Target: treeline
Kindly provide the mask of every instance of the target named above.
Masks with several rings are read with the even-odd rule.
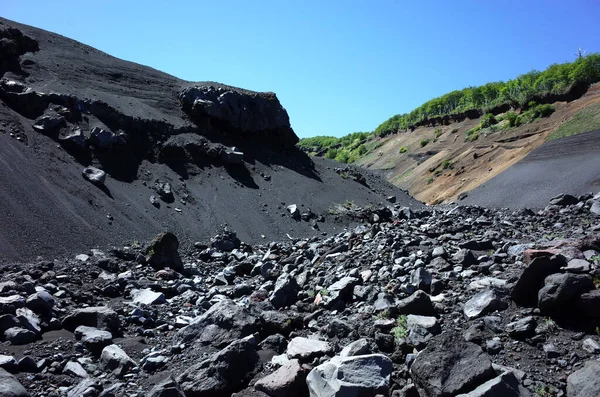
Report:
[[[532,71],[507,82],[496,82],[477,87],[470,87],[454,91],[429,101],[407,114],[395,115],[380,125],[372,132],[357,132],[339,138],[328,136],[321,136],[301,139],[297,146],[308,153],[333,159],[342,162],[352,162],[376,147],[376,143],[371,138],[409,130],[425,124],[439,124],[437,119],[451,118],[459,121],[467,117],[478,117],[483,114],[505,112],[511,108],[527,110],[530,103],[546,103],[575,98],[583,94],[589,85],[600,81],[600,54],[595,53],[585,56],[581,56],[573,62],[552,65],[543,71]]]
[[[600,54],[596,53],[580,57],[572,63],[554,64],[543,71],[533,71],[506,82],[495,82],[477,87],[471,87],[454,91],[429,101],[407,114],[396,115],[384,122],[375,129],[374,134],[379,136],[413,128],[430,119],[475,111],[484,113],[494,108],[505,106],[516,108],[525,107],[531,101],[544,102],[544,98],[564,95],[574,90],[586,89],[590,84],[600,81]]]

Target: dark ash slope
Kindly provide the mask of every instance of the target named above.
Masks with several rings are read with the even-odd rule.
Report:
[[[532,208],[537,209],[545,207],[551,198],[563,193],[578,195],[600,191],[600,130],[581,134],[546,143],[533,151],[522,160],[494,178],[470,192],[461,203],[465,204],[499,208]]]
[[[367,175],[367,186],[342,177],[333,171],[334,163],[313,160],[293,148],[297,138],[290,126],[287,113],[273,93],[258,93],[210,82],[190,83],[148,67],[117,59],[97,50],[62,36],[0,18],[0,184],[0,260],[29,260],[39,255],[56,257],[133,240],[143,241],[166,229],[174,230],[186,243],[206,239],[226,223],[245,241],[287,239],[286,235],[307,235],[342,229],[344,225],[327,213],[332,206],[349,201],[358,205],[386,203],[386,196],[395,195],[400,205],[421,206],[417,201],[375,176]],[[284,214],[289,204],[297,204],[303,213],[308,209],[324,218],[317,231],[307,221],[297,221]],[[84,180],[80,171],[90,165],[103,169],[108,175],[105,187],[100,188]],[[161,201],[159,209],[150,203],[157,182],[172,184],[173,200]],[[245,155],[242,165],[226,162],[225,151],[234,145]],[[58,120],[58,125],[38,132],[32,128],[46,116]],[[109,138],[108,145],[94,139],[92,132],[103,130]]]

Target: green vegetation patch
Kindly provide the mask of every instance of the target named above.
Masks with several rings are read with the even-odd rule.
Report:
[[[366,144],[370,133],[364,132],[356,132],[339,138],[328,136],[320,136],[309,138],[304,138],[299,141],[297,146],[309,154],[324,154],[326,158],[335,160],[344,163],[351,163],[370,152]]]
[[[375,135],[385,135],[412,128],[424,120],[472,111],[488,110],[499,106],[508,105],[512,107],[523,107],[534,98],[542,98],[551,95],[564,95],[576,86],[588,86],[600,80],[600,54],[595,53],[580,57],[573,62],[560,64],[553,64],[543,71],[531,71],[506,82],[493,82],[482,86],[465,88],[461,90],[456,90],[437,98],[432,99],[409,113],[395,115],[378,126],[375,131]]]
[[[551,141],[557,139],[581,133],[588,132],[600,129],[600,102],[598,102],[580,110],[570,119],[564,122],[553,132],[547,137],[547,141]]]

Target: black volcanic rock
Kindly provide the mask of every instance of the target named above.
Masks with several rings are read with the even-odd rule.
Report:
[[[195,119],[202,120],[208,119],[214,125],[254,139],[268,139],[290,147],[298,143],[298,138],[291,128],[287,112],[281,105],[275,94],[270,92],[264,93],[259,93],[242,90],[238,90],[228,87],[210,86],[191,86],[182,91],[179,95],[183,110]]]

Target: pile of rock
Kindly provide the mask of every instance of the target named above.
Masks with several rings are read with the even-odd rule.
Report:
[[[540,212],[491,210],[474,207],[438,207],[422,212],[391,206],[385,219],[365,210],[366,224],[336,235],[253,246],[241,242],[233,231],[225,231],[188,252],[179,252],[179,241],[172,233],[162,233],[145,247],[129,246],[108,251],[93,250],[72,260],[15,266],[3,265],[0,286],[0,329],[5,344],[0,353],[0,388],[12,388],[22,395],[49,396],[147,395],[152,396],[374,396],[379,395],[432,397],[451,396],[597,396],[600,391],[600,352],[598,298],[600,267],[600,219],[586,200],[552,205]]]

